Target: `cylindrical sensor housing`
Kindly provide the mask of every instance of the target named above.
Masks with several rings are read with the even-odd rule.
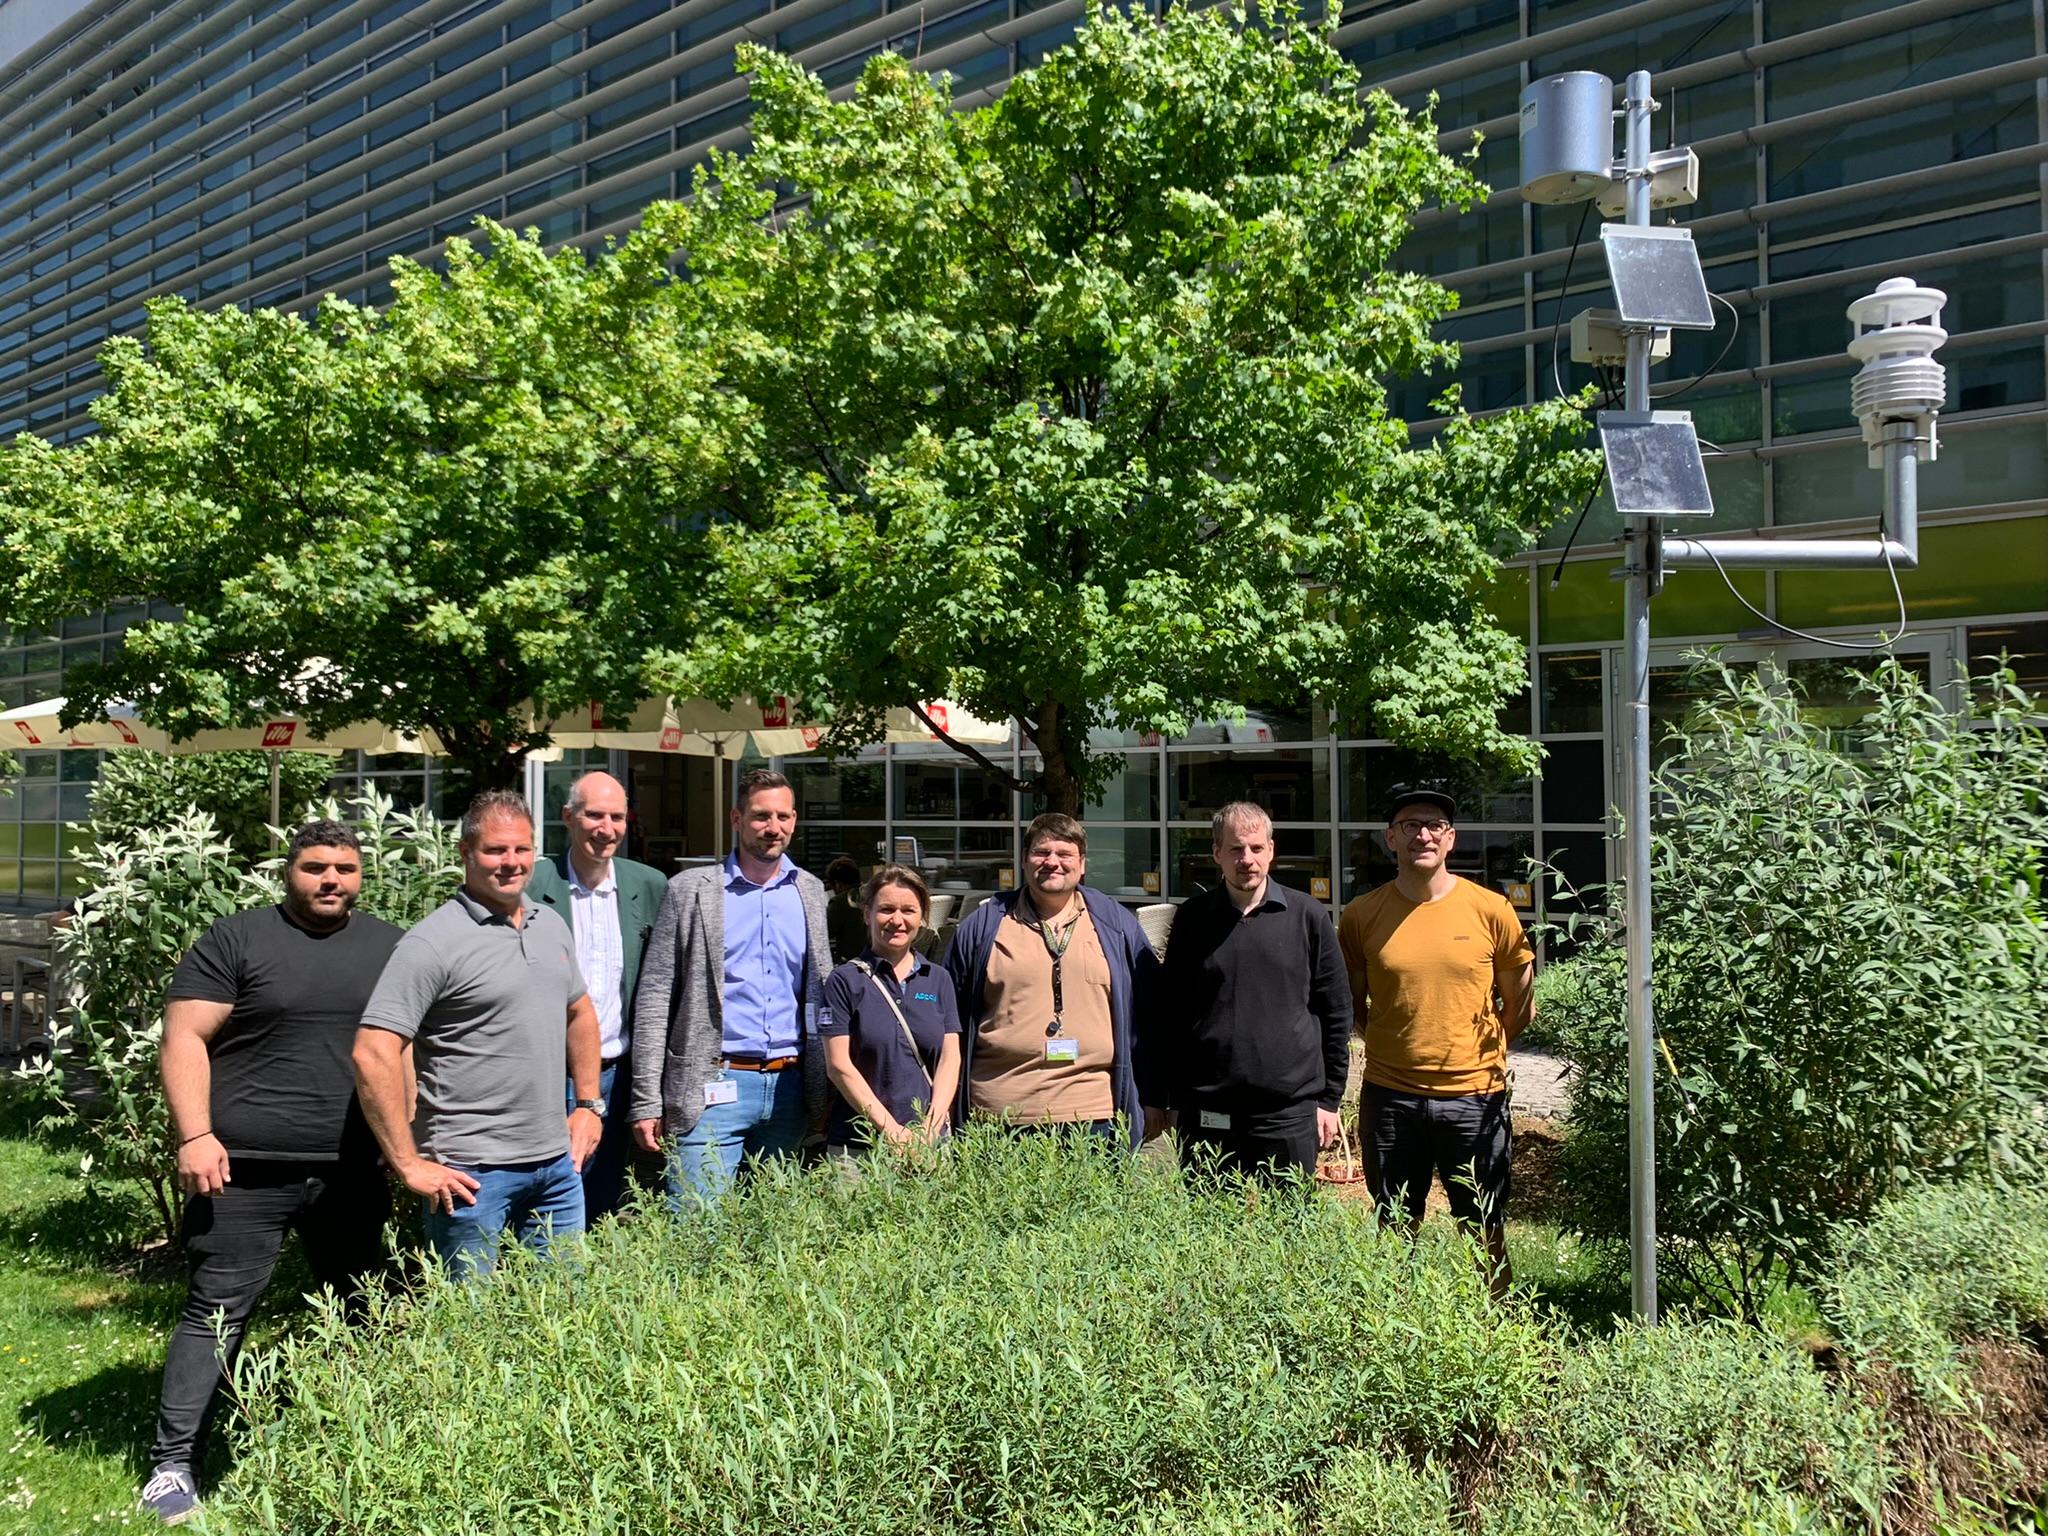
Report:
[[[1608,185],[1614,164],[1613,83],[1608,77],[1592,71],[1573,71],[1534,81],[1522,91],[1519,122],[1521,191],[1526,201],[1550,205],[1586,201]]]

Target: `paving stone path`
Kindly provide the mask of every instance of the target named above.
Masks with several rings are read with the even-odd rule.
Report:
[[[1567,1113],[1567,1085],[1564,1079],[1569,1066],[1562,1059],[1544,1052],[1515,1048],[1510,1051],[1509,1068],[1512,1079],[1513,1108],[1517,1115],[1562,1119]]]

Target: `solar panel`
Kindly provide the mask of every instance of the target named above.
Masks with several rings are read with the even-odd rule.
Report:
[[[1609,411],[1598,413],[1597,422],[1616,509],[1625,516],[1711,516],[1713,508],[1698,438],[1688,412],[1633,413]]]
[[[1618,310],[1625,324],[1708,330],[1714,329],[1713,313],[1699,259],[1688,229],[1667,226],[1645,227],[1605,224],[1600,230]]]

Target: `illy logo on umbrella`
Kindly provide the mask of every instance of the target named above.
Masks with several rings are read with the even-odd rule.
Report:
[[[273,720],[265,723],[262,739],[262,748],[267,750],[288,748],[292,744],[298,722]]]

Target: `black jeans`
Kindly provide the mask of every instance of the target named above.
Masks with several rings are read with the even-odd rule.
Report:
[[[1511,1188],[1511,1119],[1507,1092],[1438,1097],[1400,1092],[1367,1082],[1361,1098],[1361,1135],[1370,1183],[1382,1218],[1422,1219],[1432,1177],[1441,1176],[1454,1218],[1470,1226],[1496,1227],[1505,1222]]]
[[[296,1229],[317,1283],[334,1289],[354,1309],[366,1281],[384,1268],[383,1228],[390,1212],[389,1186],[376,1166],[235,1159],[231,1163],[232,1182],[215,1196],[193,1196],[186,1204],[182,1233],[189,1273],[187,1298],[168,1343],[152,1467],[168,1463],[199,1467],[222,1380],[239,1347],[244,1328],[269,1283],[288,1229]]]
[[[1203,1126],[1204,1107],[1191,1105],[1180,1110],[1177,1121],[1181,1162],[1184,1170],[1205,1169],[1255,1176],[1271,1183],[1295,1174],[1313,1177],[1320,1150],[1314,1099],[1269,1109],[1220,1111],[1209,1105],[1208,1114],[1228,1119],[1228,1126]]]

